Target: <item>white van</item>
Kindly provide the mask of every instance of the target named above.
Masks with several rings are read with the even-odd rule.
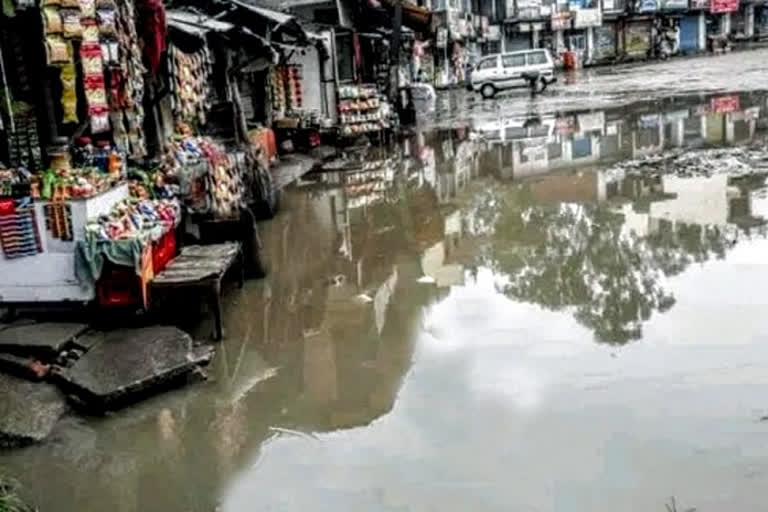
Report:
[[[535,49],[487,56],[480,59],[471,75],[472,89],[481,93],[484,98],[492,98],[498,91],[518,87],[524,87],[528,85],[526,75],[537,74],[548,84],[555,81],[554,72],[554,63],[549,51],[545,49]]]

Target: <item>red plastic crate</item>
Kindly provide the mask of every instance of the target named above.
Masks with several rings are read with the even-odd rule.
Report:
[[[101,276],[96,286],[97,290],[97,297],[100,307],[106,307],[139,306],[142,302],[141,289],[139,279],[134,269],[130,267],[120,266],[109,263],[105,266]]]
[[[160,273],[176,255],[177,246],[175,233],[174,229],[170,231],[161,237],[158,241],[153,243],[153,250],[152,254],[153,266],[153,273]]]

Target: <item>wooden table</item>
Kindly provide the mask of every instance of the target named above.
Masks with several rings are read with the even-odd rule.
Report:
[[[215,320],[215,339],[219,340],[223,337],[221,321],[221,283],[228,270],[238,263],[239,269],[239,285],[243,286],[244,278],[243,271],[244,267],[243,256],[240,244],[236,242],[229,242],[220,244],[187,246],[182,249],[180,255],[170,262],[166,268],[154,277],[151,286],[153,296],[156,289],[164,289],[201,288],[208,293]]]

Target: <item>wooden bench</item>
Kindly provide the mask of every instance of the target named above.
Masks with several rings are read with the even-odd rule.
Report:
[[[215,322],[215,331],[214,336],[216,340],[221,340],[223,336],[221,321],[221,283],[228,270],[238,263],[239,269],[239,283],[242,288],[244,280],[244,268],[243,255],[240,244],[236,242],[230,242],[214,245],[197,245],[184,247],[176,258],[172,260],[164,270],[155,276],[151,284],[152,297],[157,289],[172,289],[195,288],[202,289],[209,294],[210,303],[213,310]]]

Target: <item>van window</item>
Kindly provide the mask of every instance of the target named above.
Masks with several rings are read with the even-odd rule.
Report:
[[[492,69],[496,67],[497,65],[497,58],[492,58],[482,60],[479,64],[478,63],[477,69],[481,70]]]
[[[548,62],[545,52],[540,51],[538,52],[532,52],[527,55],[527,61],[528,65],[538,65],[547,64]]]
[[[525,66],[525,54],[514,54],[512,55],[506,55],[502,57],[504,67],[510,68],[517,67],[521,67]]]

